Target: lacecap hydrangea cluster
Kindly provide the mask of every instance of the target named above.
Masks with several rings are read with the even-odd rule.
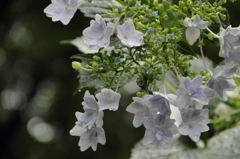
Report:
[[[82,54],[77,55],[82,61],[82,63],[74,61],[72,66],[79,71],[80,75],[80,88],[94,86],[98,88],[95,96],[86,91],[82,103],[84,113],[76,112],[77,121],[75,126],[70,130],[70,134],[74,136],[80,136],[79,146],[81,151],[84,151],[90,147],[95,151],[99,142],[102,145],[106,143],[105,133],[103,127],[103,110],[117,111],[119,106],[120,96],[118,89],[133,80],[135,80],[141,89],[133,99],[132,103],[125,108],[127,112],[134,114],[133,126],[137,128],[143,125],[146,130],[142,142],[143,145],[154,143],[159,149],[167,143],[174,143],[176,133],[190,137],[192,141],[198,142],[202,133],[209,130],[208,124],[210,123],[208,116],[209,110],[207,107],[211,99],[216,97],[223,101],[227,100],[226,92],[234,90],[236,86],[233,77],[240,67],[240,27],[233,27],[225,22],[226,16],[226,10],[222,5],[228,1],[224,0],[179,0],[178,2],[166,0],[92,0],[92,1],[80,0],[52,0],[52,3],[44,9],[45,14],[54,21],[60,21],[66,26],[79,8],[86,16],[93,18],[90,22],[90,26],[83,30],[83,42],[82,46],[87,46],[89,50],[97,50],[92,54],[88,54],[90,58],[87,61]],[[216,38],[220,47],[219,56],[224,58],[224,65],[218,66],[213,70],[210,70],[205,62],[203,48],[205,42],[204,38],[212,41]],[[191,50],[191,45],[195,45],[199,50],[199,54],[203,60],[202,64],[206,69],[199,72],[195,71],[189,71],[190,65],[189,60],[193,60],[197,57]],[[166,72],[173,72],[178,82],[177,88],[172,87],[165,78]],[[181,115],[181,123],[176,125],[174,117],[172,114],[172,108],[177,108]],[[168,94],[157,86],[157,81],[164,81],[163,83],[172,90],[172,94]],[[89,81],[85,81],[81,77],[87,75]],[[211,30],[218,30],[220,33],[215,33]]]

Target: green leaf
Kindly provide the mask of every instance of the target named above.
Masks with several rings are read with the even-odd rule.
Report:
[[[197,55],[192,48],[188,43],[184,42],[183,43],[182,41],[177,43],[178,45],[178,51],[182,54],[187,55],[191,55],[197,58],[198,56]]]
[[[238,126],[224,131],[222,132],[218,135],[212,138],[208,141],[208,144],[206,149],[204,153],[205,158],[212,159],[239,159],[240,157],[240,127],[238,124]],[[206,157],[209,156],[211,157]]]
[[[78,37],[72,40],[69,40],[61,41],[62,44],[71,44],[78,48],[79,51],[85,54],[91,54],[97,52],[98,52],[99,49],[98,48],[90,49],[89,45],[85,44],[84,41],[84,37],[82,36],[80,37]]]
[[[141,143],[137,143],[132,151],[131,158],[132,159],[240,159],[240,126],[238,126],[224,131],[217,135],[211,138],[208,142],[207,146],[203,149],[204,148],[190,149],[189,147],[179,140],[176,141],[176,143],[170,144],[166,144],[164,148],[160,150],[156,148],[155,144],[151,144],[144,147]]]
[[[113,16],[106,16],[106,14],[111,15],[109,14],[113,14],[112,7],[113,2],[110,0],[100,0],[96,1],[92,1],[91,3],[83,3],[79,8],[82,13],[84,13],[84,16],[92,18],[95,18],[95,15],[98,14],[102,16],[105,21],[110,21],[111,18],[113,18]],[[123,7],[118,3],[114,4],[119,8]]]
[[[87,62],[91,61],[94,55],[97,55],[95,54],[75,54],[77,55],[73,55],[69,58],[72,59],[79,59],[84,61]]]
[[[132,151],[131,158],[129,159],[168,159],[173,156],[184,151],[188,150],[189,148],[179,141],[177,139],[176,143],[172,144],[166,144],[164,148],[162,149],[158,149],[155,144],[145,145],[147,146],[142,145],[141,142],[137,143]]]

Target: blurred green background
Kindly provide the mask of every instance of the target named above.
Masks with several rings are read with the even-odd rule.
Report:
[[[98,144],[98,148],[95,153],[91,148],[84,152],[80,151],[78,145],[79,137],[73,137],[69,135],[69,131],[75,124],[76,119],[75,114],[76,111],[83,111],[81,103],[83,97],[83,93],[73,94],[78,85],[77,73],[71,67],[71,63],[70,56],[80,52],[73,45],[59,45],[60,41],[73,39],[82,35],[82,30],[89,26],[90,19],[84,17],[78,10],[69,25],[65,26],[59,22],[53,22],[43,13],[43,9],[52,2],[48,0],[34,1],[32,0],[1,0],[0,3],[0,159],[38,159],[42,158],[65,159],[128,159],[132,148],[143,136],[144,132],[143,128],[135,129],[132,125],[133,115],[124,111],[131,102],[130,94],[122,94],[120,109],[116,112],[105,111],[104,120],[104,126],[107,143],[103,146]],[[228,9],[231,17],[230,21],[233,27],[240,25],[240,1],[225,5]],[[205,48],[207,56],[216,62],[222,60],[217,56],[218,48],[211,48],[207,45]]]

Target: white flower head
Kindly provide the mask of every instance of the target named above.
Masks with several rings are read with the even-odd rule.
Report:
[[[220,45],[220,49],[219,56],[222,57],[226,58],[229,57],[229,53],[232,52],[234,52],[236,48],[239,48],[240,44],[240,27],[234,27],[228,26],[226,29],[226,30],[222,28],[221,27],[219,41]]]
[[[227,121],[230,121],[231,117],[231,116],[233,113],[233,111],[230,106],[225,104],[226,103],[220,102],[217,106],[215,110],[214,111],[218,116],[219,114],[220,119],[223,119]]]
[[[114,29],[115,28],[111,26],[107,26],[105,21],[104,20],[101,16],[102,15],[96,14],[95,16],[95,20],[91,20],[90,25],[91,26],[83,30],[83,34],[86,38],[85,37],[84,43],[90,46],[90,48],[96,48],[102,47],[106,48],[108,47],[110,42],[110,38],[113,33]]]
[[[78,121],[77,121],[75,126],[70,130],[70,135],[75,136],[80,136],[80,140],[78,145],[79,145],[81,151],[84,151],[90,147],[92,147],[93,150],[96,151],[97,147],[98,142],[99,143],[103,145],[106,143],[105,133],[103,128],[101,126],[97,126],[97,124],[95,124],[89,129],[83,125],[82,124],[83,113],[77,112],[75,114]]]
[[[140,46],[142,43],[143,37],[143,33],[137,30],[135,30],[135,27],[133,21],[130,19],[129,19],[122,25],[117,26],[117,35],[123,45],[125,45],[129,47]]]
[[[80,140],[78,144],[80,148],[81,151],[84,151],[90,147],[95,151],[96,151],[97,147],[98,142],[99,143],[103,145],[106,143],[105,131],[104,130],[102,127],[94,127],[89,131],[85,131],[81,136]]]
[[[214,90],[211,89],[206,86],[202,85],[202,76],[199,75],[196,77],[192,80],[191,81],[189,77],[181,77],[180,80],[180,84],[179,88],[176,92],[177,97],[175,101],[176,105],[179,109],[179,110],[183,108],[187,108],[194,105],[198,108],[202,108],[204,104],[205,105],[208,105],[210,98],[214,96],[215,94]]]
[[[103,111],[101,111],[99,110],[99,106],[97,102],[96,101],[95,97],[92,95],[87,91],[86,90],[84,97],[84,101],[82,102],[83,108],[85,111],[82,116],[82,121],[83,125],[87,127],[89,129],[91,129],[95,123],[98,126],[102,126],[103,124],[103,115],[104,115]]]
[[[216,94],[217,97],[222,100],[225,101],[227,100],[227,96],[226,91],[234,91],[236,85],[235,82],[232,77],[236,71],[237,67],[228,68],[224,69],[219,66],[214,69],[212,78],[210,78],[206,86],[214,90]]]
[[[105,88],[104,87],[101,91],[101,93],[96,94],[96,98],[98,99],[99,109],[101,110],[105,110],[107,109],[115,111],[117,110],[119,106],[119,102],[121,95],[118,93],[113,91],[113,90]]]
[[[208,23],[209,22],[201,20],[199,15],[194,15],[192,18],[186,17],[183,22],[183,25],[186,27],[188,27],[185,33],[186,34],[186,38],[190,45],[193,45],[194,43],[200,35],[200,29],[204,29],[207,28],[208,24]]]
[[[48,5],[44,10],[44,14],[45,12],[48,17],[51,17],[53,22],[57,21],[61,21],[64,25],[67,25],[70,21],[74,15],[78,8],[84,1],[85,0],[51,0],[52,2],[52,4]]]
[[[190,137],[192,141],[197,142],[199,141],[200,137],[202,132],[205,132],[209,130],[209,127],[206,125],[211,122],[210,121],[206,116],[208,115],[209,110],[207,109],[198,109],[192,108],[188,109],[182,108],[184,109],[181,109],[182,122],[179,126],[178,128],[178,132],[183,135],[186,135]]]
[[[152,109],[151,106],[152,105],[150,101],[148,100],[153,96],[151,95],[146,95],[142,98],[137,97],[133,97],[133,101],[134,100],[126,109],[126,111],[134,114],[133,124],[136,128],[141,126],[143,123],[145,117],[154,116],[154,115],[157,111],[157,109]]]

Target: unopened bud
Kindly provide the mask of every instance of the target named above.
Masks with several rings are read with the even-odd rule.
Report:
[[[82,68],[81,63],[77,62],[78,61],[73,61],[72,64],[72,68],[77,69],[78,69]]]

